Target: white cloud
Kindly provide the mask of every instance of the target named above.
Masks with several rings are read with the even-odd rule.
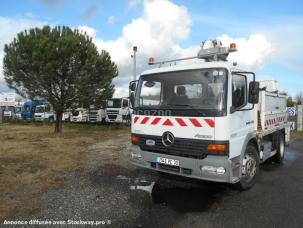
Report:
[[[143,0],[128,0],[127,3],[128,1],[128,6],[132,8],[133,7],[135,7],[139,5],[142,1]]]
[[[166,0],[157,0],[155,1],[145,1],[142,16],[133,20],[128,24],[123,27],[121,36],[114,40],[107,41],[94,37],[94,40],[99,50],[105,49],[111,54],[112,58],[118,65],[120,74],[114,81],[118,88],[125,87],[125,95],[127,95],[127,84],[132,78],[132,62],[131,55],[133,46],[138,46],[138,57],[137,59],[138,73],[147,67],[147,61],[148,57],[153,56],[160,59],[179,57],[190,52],[178,46],[178,42],[187,38],[190,31],[190,16],[187,10],[184,6],[180,6]],[[117,90],[117,93],[122,93]]]
[[[253,34],[248,37],[250,38],[233,38],[225,34],[218,37],[222,42],[224,46],[229,46],[230,43],[236,43],[237,47],[237,52],[230,54],[228,58],[229,61],[237,62],[239,66],[243,66],[246,70],[253,70],[261,68],[266,62],[270,60],[274,53],[274,48],[265,35],[261,34]]]
[[[117,18],[116,17],[112,15],[113,16],[109,16],[108,19],[108,24],[112,25],[116,22]]]
[[[97,32],[98,31],[93,28],[86,25],[80,25],[76,28],[81,31],[82,31],[82,32],[87,34],[87,35],[92,37],[96,37]]]
[[[302,56],[303,50],[302,39],[303,35],[303,31],[302,27],[303,19],[299,19],[285,20],[285,22],[279,26],[271,29],[270,33],[268,35],[274,46],[277,51],[277,55],[274,61],[289,68],[290,69],[294,70],[300,74],[303,74],[303,66],[302,64],[303,60]]]

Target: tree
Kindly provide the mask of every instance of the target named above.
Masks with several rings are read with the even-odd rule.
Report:
[[[290,95],[287,99],[287,107],[294,107],[295,106],[295,102],[293,100],[291,96]]]
[[[297,102],[298,105],[301,105],[303,100],[303,92],[299,92],[296,96],[296,98],[295,98]]]
[[[90,101],[94,102],[111,97],[114,92],[114,87],[111,80],[118,75],[117,65],[111,59],[108,53],[103,51],[99,54],[91,38],[76,29],[74,30],[64,26],[51,27],[46,25],[42,29],[38,28],[27,30],[18,34],[11,43],[5,46],[4,50],[5,54],[3,62],[4,73],[4,77],[9,87],[13,89],[21,96],[31,98],[42,97],[51,104],[56,113],[56,117],[55,132],[61,132],[62,128],[62,115],[65,109],[69,108],[75,103],[81,104],[86,107]]]

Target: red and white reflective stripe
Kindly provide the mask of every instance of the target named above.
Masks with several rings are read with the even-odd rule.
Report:
[[[175,119],[180,126],[187,126],[187,125],[183,120],[182,118],[175,118]]]
[[[265,122],[265,126],[277,124],[281,122],[283,122],[287,120],[287,116],[281,116],[279,117],[274,118],[270,119],[267,119]]]
[[[190,126],[199,127],[203,127],[207,126],[211,128],[215,128],[215,122],[213,119],[207,118],[199,119],[201,118],[196,118],[192,117],[192,118],[172,117],[171,118],[165,117],[157,117],[139,116],[135,116],[133,122],[135,124],[144,125],[165,126],[175,126],[186,127]]]

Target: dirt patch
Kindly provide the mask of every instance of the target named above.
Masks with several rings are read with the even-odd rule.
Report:
[[[53,134],[53,125],[35,124],[26,124],[22,125],[14,124],[4,124],[0,126],[0,183],[6,183],[0,185],[0,220],[25,217],[36,213],[41,206],[41,198],[48,190],[59,188],[64,184],[66,173],[71,172],[83,172],[90,168],[91,160],[95,155],[99,156],[100,162],[103,158],[107,158],[108,165],[119,157],[116,153],[119,149],[113,150],[108,156],[102,146],[97,146],[118,135],[124,136],[128,134],[129,129],[121,127],[73,125],[69,124],[64,127],[64,132],[59,135]]]

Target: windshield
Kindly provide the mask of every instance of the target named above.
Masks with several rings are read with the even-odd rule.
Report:
[[[107,101],[107,108],[121,108],[121,99],[110,99],[108,100]]]
[[[223,69],[198,69],[200,70],[195,70],[163,73],[141,76],[136,95],[135,108],[152,109],[182,109],[215,110],[223,111],[226,105],[226,85],[227,71]]]
[[[22,111],[22,107],[15,107],[15,113],[20,113]]]
[[[37,106],[36,109],[35,113],[36,112],[37,113],[41,113],[45,112],[45,107],[43,106]]]

